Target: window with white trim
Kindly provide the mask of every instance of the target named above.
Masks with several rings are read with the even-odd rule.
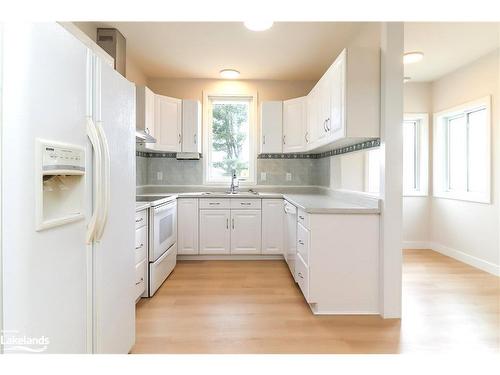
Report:
[[[428,114],[405,114],[403,124],[403,196],[424,196],[428,194],[428,126]]]
[[[254,98],[250,96],[207,96],[205,100],[206,110],[206,117],[204,133],[205,137],[205,183],[219,183],[226,184],[230,182],[233,169],[242,184],[255,184],[255,135],[253,123],[254,117],[253,111],[254,107]]]
[[[434,115],[434,196],[438,197],[471,201],[485,203],[491,203],[491,149],[490,130],[491,126],[490,113],[490,97],[486,97],[436,114]]]

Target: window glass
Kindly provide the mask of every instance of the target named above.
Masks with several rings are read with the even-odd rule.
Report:
[[[448,120],[448,190],[466,190],[467,172],[467,135],[466,116],[462,115]]]

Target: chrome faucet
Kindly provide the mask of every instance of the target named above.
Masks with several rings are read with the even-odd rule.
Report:
[[[232,170],[231,180],[231,184],[228,193],[233,194],[234,194],[238,193],[239,183],[237,178],[235,169]],[[238,182],[236,185],[235,182],[235,181]]]

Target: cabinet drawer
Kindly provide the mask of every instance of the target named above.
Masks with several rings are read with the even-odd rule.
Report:
[[[137,212],[136,213],[135,224],[135,228],[137,229],[142,227],[146,225],[147,223],[147,217],[148,209]]]
[[[297,226],[297,251],[300,255],[302,258],[305,264],[307,265],[309,264],[308,260],[309,256],[309,230],[307,230],[300,222]]]
[[[261,209],[261,199],[231,199],[231,208],[234,209]]]
[[[307,302],[311,302],[309,298],[309,271],[307,266],[304,262],[299,253],[295,260],[295,278]]]
[[[148,245],[148,229],[147,225],[142,227],[136,230],[135,241],[135,264],[142,262],[145,258],[146,260]]]
[[[306,229],[310,229],[309,224],[309,214],[307,214],[304,210],[300,209],[298,209],[297,219],[298,223],[302,224]]]
[[[136,265],[135,270],[135,297],[136,299],[140,297],[145,291],[146,287],[145,278],[146,280],[145,275],[147,263],[147,258],[140,263]]]
[[[224,198],[220,199],[214,198],[202,198],[200,199],[199,200],[199,208],[202,209],[229,209],[230,207],[230,199],[226,199]]]

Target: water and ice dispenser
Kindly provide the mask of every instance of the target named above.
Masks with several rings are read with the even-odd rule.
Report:
[[[37,140],[37,171],[36,175],[37,181],[37,208],[36,227],[37,231],[66,224],[84,218],[85,177],[85,149],[79,146],[41,140]]]

